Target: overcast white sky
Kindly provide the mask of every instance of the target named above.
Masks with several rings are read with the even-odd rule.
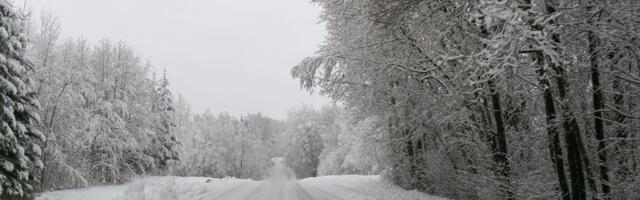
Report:
[[[310,3],[309,0],[127,0],[26,0],[35,13],[45,10],[58,15],[61,23],[63,36],[84,37],[93,42],[103,38],[114,40],[125,40],[144,58],[150,59],[157,68],[166,68],[171,82],[174,93],[181,93],[192,106],[194,112],[201,112],[208,108],[215,112],[226,111],[235,115],[259,112],[278,118],[284,118],[289,108],[305,103],[318,107],[328,102],[326,98],[300,90],[297,81],[292,79],[289,73],[290,68],[299,62],[303,57],[312,55],[323,40],[325,32],[323,25],[318,24],[319,7]],[[22,5],[23,0],[16,0],[16,5]]]

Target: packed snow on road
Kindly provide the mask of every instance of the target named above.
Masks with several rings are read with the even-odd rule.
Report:
[[[127,184],[120,186],[97,187],[86,189],[60,191],[41,194],[36,200],[83,200],[87,199],[98,200],[446,200],[415,191],[407,191],[386,181],[379,176],[366,176],[356,175],[316,177],[297,180],[289,168],[277,165],[270,170],[265,180],[257,181],[246,179],[227,178],[219,179],[200,177],[152,177],[137,179]]]
[[[138,179],[122,186],[97,187],[86,189],[60,191],[43,194],[35,200],[171,200],[446,200],[415,191],[406,191],[382,179],[378,176],[367,176],[351,175],[349,176],[330,176],[302,179],[304,180],[278,182],[271,180],[258,181],[232,178],[214,179],[202,177],[155,177]]]

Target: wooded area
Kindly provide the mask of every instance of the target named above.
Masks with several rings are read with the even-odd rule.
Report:
[[[292,75],[299,79],[304,89],[318,89],[321,93],[344,103],[347,110],[362,119],[376,118],[376,126],[386,128],[384,144],[392,164],[387,176],[403,187],[456,199],[632,199],[640,195],[639,143],[640,45],[640,2],[631,0],[443,0],[433,1],[411,0],[365,0],[359,1],[315,0],[323,9],[323,22],[327,24],[329,34],[318,55],[306,58],[292,70]]]
[[[453,199],[561,199],[566,200],[607,199],[633,199],[640,196],[640,22],[640,0],[369,0],[312,0],[323,8],[321,19],[329,33],[318,53],[304,59],[291,69],[291,75],[299,81],[302,89],[320,93],[333,99],[334,103],[319,109],[304,105],[292,108],[285,119],[275,119],[259,113],[236,116],[226,113],[192,112],[186,100],[170,91],[167,75],[139,56],[126,42],[115,42],[105,39],[93,43],[81,38],[63,38],[60,34],[61,27],[55,15],[46,12],[35,18],[28,9],[17,9],[5,0],[0,1],[0,198],[32,198],[34,193],[123,183],[140,176],[195,176],[262,179],[275,157],[281,157],[299,178],[351,174],[381,175],[401,187]]]

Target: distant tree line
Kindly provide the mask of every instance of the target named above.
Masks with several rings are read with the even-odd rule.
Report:
[[[201,114],[191,114],[185,101],[179,101],[178,136],[184,148],[180,153],[181,161],[172,166],[171,174],[182,176],[199,176],[219,178],[227,177],[248,178],[259,180],[263,178],[267,169],[272,165],[271,158],[280,156],[282,147],[278,147],[276,139],[283,127],[283,122],[258,114],[244,115],[240,118],[224,113],[215,115],[208,111]]]

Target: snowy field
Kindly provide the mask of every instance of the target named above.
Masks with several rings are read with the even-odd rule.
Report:
[[[153,177],[135,180],[127,184],[120,186],[97,187],[86,189],[59,191],[46,193],[35,200],[171,200],[445,200],[445,199],[424,194],[414,191],[406,191],[383,180],[378,176],[353,176],[330,176],[304,179],[299,181],[278,181],[274,180],[258,181],[231,178],[221,179],[215,179],[200,177]]]

